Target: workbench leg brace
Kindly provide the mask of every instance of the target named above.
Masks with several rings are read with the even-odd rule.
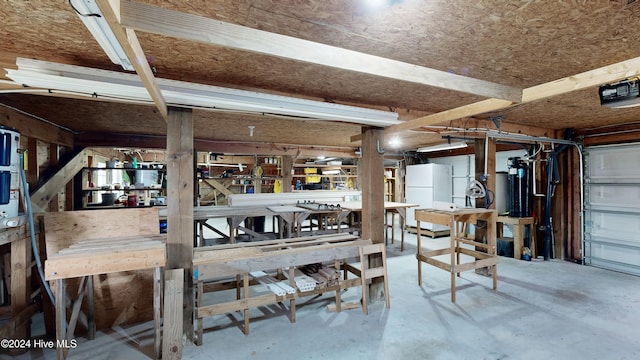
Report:
[[[55,280],[56,335],[56,356],[58,360],[67,359],[69,348],[75,347],[74,333],[79,318],[84,317],[81,311],[81,307],[83,300],[86,294],[87,300],[88,315],[86,316],[88,327],[88,339],[92,341],[95,337],[96,330],[94,310],[93,281],[93,275],[89,275],[81,278],[76,297],[75,299],[67,299],[65,279],[59,279]],[[161,272],[160,267],[155,267],[154,272],[154,318],[155,322],[154,335],[154,350],[156,359],[160,359],[160,344],[161,338],[160,334],[161,318],[160,310],[161,306]],[[71,306],[71,313],[68,325],[66,319],[67,301]]]
[[[71,301],[71,314],[68,326],[66,320],[66,310],[67,304],[65,279],[60,279],[56,280],[56,293],[55,297],[56,303],[56,351],[57,359],[61,360],[67,357],[69,348],[74,345],[75,341],[73,337],[79,316],[82,302],[85,295],[89,291],[93,292],[93,288],[89,288],[90,282],[92,286],[92,281],[88,281],[89,276],[84,276],[81,279],[76,298]],[[91,302],[89,309],[89,321],[88,326],[89,330],[89,334],[95,334],[95,325],[93,313],[93,305]],[[93,300],[92,295],[89,300]]]

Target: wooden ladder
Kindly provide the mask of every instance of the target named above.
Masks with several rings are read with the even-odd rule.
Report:
[[[390,304],[386,260],[386,254],[385,245],[381,243],[377,244],[365,245],[359,248],[361,268],[360,276],[362,285],[362,302],[363,312],[368,316],[367,284],[369,279],[382,277],[384,281],[384,295],[387,308],[390,308]],[[372,254],[379,254],[382,256],[382,266],[371,268],[369,268],[369,256]]]

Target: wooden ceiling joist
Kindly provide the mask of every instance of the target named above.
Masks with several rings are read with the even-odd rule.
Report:
[[[595,69],[560,79],[524,89],[522,101],[524,103],[542,99],[590,87],[613,82],[627,78],[634,77],[640,75],[640,57],[636,57],[631,59]]]
[[[55,126],[41,118],[28,113],[22,112],[7,106],[0,106],[0,117],[4,126],[16,129],[24,136],[67,147],[74,147],[74,134],[67,130]]]
[[[168,115],[168,111],[166,102],[155,79],[155,77],[147,61],[146,57],[134,31],[130,29],[123,29],[120,24],[120,1],[100,0],[96,0],[97,3],[104,17],[135,69],[142,82],[149,93],[160,113],[166,122]]]
[[[120,3],[121,11],[121,25],[128,28],[145,32],[218,46],[242,50],[331,67],[432,86],[492,98],[505,99],[511,102],[520,102],[522,93],[520,89],[425,67],[297,38],[268,32],[228,23],[192,14],[189,14],[132,1],[125,1]]]
[[[456,108],[433,114],[418,118],[396,125],[390,126],[384,130],[388,133],[392,133],[404,130],[408,130],[415,129],[420,127],[444,123],[448,121],[455,120],[460,118],[472,116],[496,110],[503,109],[511,105],[512,101],[497,99],[489,99],[466,105]]]
[[[270,143],[223,141],[210,140],[194,138],[194,148],[199,151],[206,151],[221,154],[259,154],[265,156],[289,155],[297,158],[318,156],[352,158],[358,156],[353,147],[344,147],[313,145],[305,145]],[[127,148],[134,144],[137,148],[154,149],[166,149],[167,140],[165,136],[156,136],[137,134],[109,133],[98,132],[88,132],[75,135],[74,142],[76,146],[97,147],[115,147]]]
[[[524,89],[522,96],[522,104],[583,89],[640,75],[640,57],[637,57],[574,75]],[[385,129],[386,133],[391,133],[404,130],[408,130],[430,125],[439,124],[465,117],[503,109],[510,107],[513,103],[498,99],[489,99],[407,121],[401,124],[391,126]],[[352,140],[356,138],[356,134]]]

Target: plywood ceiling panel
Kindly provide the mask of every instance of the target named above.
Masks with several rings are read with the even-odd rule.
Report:
[[[639,56],[640,38],[633,24],[640,15],[640,5],[627,5],[627,1],[455,0],[393,0],[388,6],[369,8],[364,0],[334,0],[312,1],[286,0],[217,0],[143,0],[150,4],[267,31],[331,45],[520,88],[528,87]],[[144,33],[137,33],[148,60],[160,77],[186,81],[262,91],[340,103],[353,103],[371,107],[433,113],[483,100],[479,97],[441,89],[224,48],[210,46]],[[14,68],[17,56],[118,71],[122,70],[110,62],[66,1],[52,0],[33,1],[7,0],[0,9],[2,40],[0,44],[0,66]],[[150,107],[61,99],[36,101],[30,96],[0,96],[0,101],[81,132],[86,129],[115,132],[126,129],[133,133],[163,133],[165,127]],[[479,116],[504,115],[507,122],[555,129],[592,127],[640,121],[640,109],[615,110],[600,107],[595,87]],[[359,126],[336,123],[326,128],[340,135],[319,138],[313,123],[203,112],[197,123],[207,137],[239,138],[249,120],[265,127],[265,141],[290,142],[293,134],[301,142],[350,145],[349,136],[359,133]],[[271,120],[298,131],[276,131],[268,126]],[[420,135],[411,144],[433,141],[433,137]],[[126,119],[136,118],[136,126]],[[303,135],[305,129],[314,136]]]

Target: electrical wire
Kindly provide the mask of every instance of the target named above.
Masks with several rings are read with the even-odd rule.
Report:
[[[495,199],[495,193],[491,190],[487,189],[485,193],[485,208],[487,209],[494,203]]]
[[[68,2],[71,7],[79,16],[86,17],[102,17],[102,15],[97,13],[93,13],[85,14],[82,13],[73,5],[72,0],[68,0]]]
[[[24,153],[20,153],[20,175],[22,184],[24,199],[28,216],[29,227],[33,253],[39,275],[47,293],[53,304],[55,304],[55,299],[51,289],[47,281],[46,281],[39,253],[37,242],[35,238],[35,233],[33,215],[26,177],[24,169]]]
[[[529,158],[534,158],[544,149],[544,145],[543,143],[539,143],[539,147],[537,151],[534,153],[530,155],[529,154]]]

